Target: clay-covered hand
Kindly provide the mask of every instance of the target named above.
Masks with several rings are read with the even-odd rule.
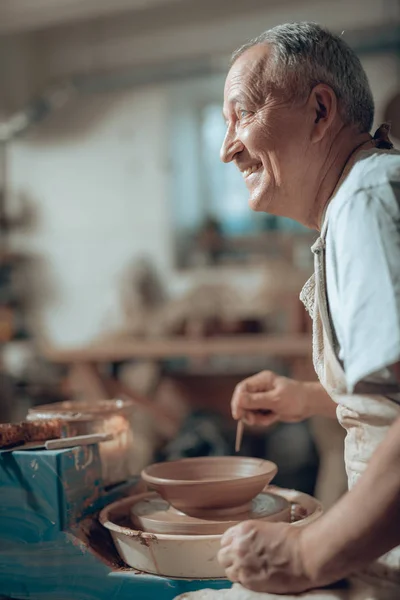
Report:
[[[255,521],[246,521],[226,531],[221,540],[221,548],[218,555],[218,561],[225,570],[226,575],[229,580],[236,582],[253,591],[277,593],[301,592],[318,586],[318,582],[312,582],[306,573],[303,564],[301,545],[301,530],[286,523],[270,523]]]
[[[236,386],[231,403],[232,416],[236,419],[241,419],[250,425],[268,426],[276,421],[291,422],[302,421],[310,416],[307,404],[307,389],[304,383],[278,375],[271,371],[263,371],[244,380]]]

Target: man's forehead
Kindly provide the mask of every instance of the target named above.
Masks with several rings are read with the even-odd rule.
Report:
[[[261,88],[265,87],[267,79],[266,67],[270,54],[270,50],[268,46],[259,44],[248,49],[238,58],[232,66],[228,74],[225,85],[225,99],[228,103],[234,101],[238,94],[243,89],[251,93],[259,94]]]

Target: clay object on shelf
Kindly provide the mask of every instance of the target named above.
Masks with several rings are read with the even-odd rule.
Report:
[[[288,501],[277,495],[263,492],[256,496],[251,502],[248,510],[243,511],[239,508],[236,512],[230,512],[226,514],[219,514],[224,511],[218,510],[204,518],[194,517],[187,515],[175,509],[157,494],[153,492],[144,497],[132,506],[131,515],[133,526],[146,532],[166,534],[189,535],[210,535],[221,534],[231,527],[245,520],[259,519],[264,521],[279,522],[291,522],[291,507]]]
[[[222,509],[225,513],[231,509],[237,512],[238,507],[242,507],[243,511],[248,509],[250,503],[271,481],[277,472],[277,467],[274,463],[261,459],[236,456],[225,456],[223,457],[206,457],[190,458],[167,462],[153,464],[143,470],[141,474],[143,480],[165,500],[176,509],[186,514],[199,517],[206,516],[211,511]]]
[[[14,423],[10,423],[0,424],[0,448],[12,446],[29,442],[39,442],[53,439],[60,438],[62,434],[62,423],[56,419],[45,421],[37,421]]]
[[[61,421],[63,430],[63,437],[74,437],[83,435],[102,434],[111,434],[113,437],[99,443],[99,450],[102,467],[102,477],[105,485],[111,485],[125,481],[137,473],[136,464],[136,450],[134,432],[134,404],[131,400],[110,399],[106,400],[97,400],[94,404],[88,401],[72,400],[37,406],[29,410],[27,418],[28,421],[44,422],[56,419]]]
[[[23,429],[21,425],[17,423],[2,423],[0,426],[0,448],[11,446],[24,442],[24,433]]]

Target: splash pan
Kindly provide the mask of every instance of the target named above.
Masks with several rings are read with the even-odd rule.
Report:
[[[164,501],[156,494],[150,492],[134,496],[114,503],[102,510],[99,517],[101,524],[110,531],[117,549],[121,557],[128,565],[137,570],[166,577],[207,579],[212,578],[224,578],[224,573],[216,559],[222,533],[206,534],[158,533],[143,530],[135,520],[154,516],[154,512],[143,510],[144,502],[153,507],[162,506],[168,511],[168,505],[150,504],[156,497],[159,504]],[[305,494],[291,490],[286,490],[270,486],[266,488],[267,496],[276,497],[275,507],[276,513],[263,518],[275,520],[290,520],[293,526],[300,526],[310,523],[322,514],[322,507],[317,500]],[[194,523],[185,514],[180,521],[190,530]],[[230,521],[227,515],[224,519],[215,517],[214,526],[219,527],[224,520]],[[284,506],[289,509],[290,517],[285,512]],[[160,527],[160,519],[155,526]],[[238,513],[239,520],[244,520]],[[278,517],[281,506],[281,515]],[[208,528],[209,518],[206,522]],[[284,501],[279,504],[279,499]]]

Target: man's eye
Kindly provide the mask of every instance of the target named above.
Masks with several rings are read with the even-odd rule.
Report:
[[[240,109],[238,115],[239,113],[239,118],[242,119],[246,117],[250,114],[250,111],[244,110],[245,109]]]

